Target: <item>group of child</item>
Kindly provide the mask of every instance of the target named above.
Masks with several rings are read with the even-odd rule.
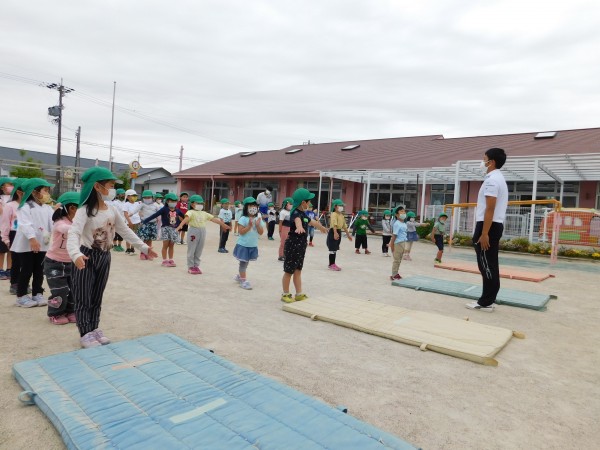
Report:
[[[279,259],[283,261],[282,301],[288,303],[308,298],[302,290],[301,274],[307,247],[312,246],[315,227],[326,233],[330,271],[342,270],[335,262],[343,231],[353,241],[344,214],[344,202],[339,199],[332,202],[329,230],[322,226],[310,201],[315,195],[303,188],[297,189],[292,196],[284,199],[279,215],[271,202],[263,222],[256,198],[250,197],[235,202],[235,211],[231,212],[228,198],[222,199],[218,218],[204,210],[205,202],[200,195],[186,196],[169,193],[164,196],[143,190],[140,203],[134,190],[114,189],[119,180],[107,168],[93,167],[82,174],[82,192],[67,192],[59,197],[55,208],[51,207],[50,183],[40,178],[24,179],[0,178],[2,265],[6,259],[8,270],[1,273],[6,278],[10,277],[10,292],[17,296],[15,305],[26,308],[48,305],[49,322],[60,325],[75,322],[79,330],[81,345],[85,348],[103,345],[110,342],[99,327],[101,304],[111,264],[111,249],[132,254],[138,249],[142,260],[151,260],[159,256],[152,248],[153,240],[162,239],[162,267],[175,267],[173,256],[175,243],[186,237],[188,274],[201,274],[200,261],[206,237],[206,222],[214,222],[220,226],[221,232],[218,251],[225,254],[230,229],[238,236],[233,255],[239,262],[238,272],[234,279],[244,289],[253,289],[247,278],[248,263],[258,259],[258,238],[266,230],[271,240],[278,222],[280,236]],[[414,213],[405,211],[402,206],[384,212],[382,254],[388,254],[388,247],[393,255],[392,280],[400,279],[399,267],[404,255],[410,260],[410,246],[417,239]],[[366,211],[360,211],[353,225],[356,253],[362,248],[369,254],[366,233],[373,230]],[[444,221],[447,216],[443,213],[434,227],[432,238],[439,250],[435,260],[440,262],[443,249]],[[49,299],[44,298],[43,280],[45,274],[50,291]],[[295,296],[289,292],[292,281],[295,288]],[[125,239],[127,251],[121,246]]]

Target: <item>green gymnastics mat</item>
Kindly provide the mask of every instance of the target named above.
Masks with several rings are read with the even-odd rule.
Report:
[[[482,286],[462,282],[445,280],[422,276],[413,276],[409,278],[393,281],[391,285],[459,297],[476,300],[480,298],[482,290]],[[552,299],[558,298],[553,295],[535,293],[503,288],[501,288],[496,299],[496,304],[500,304],[542,311],[546,310],[546,304]]]

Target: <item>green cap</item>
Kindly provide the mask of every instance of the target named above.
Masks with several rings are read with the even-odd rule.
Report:
[[[176,195],[177,194],[171,193],[167,193],[164,197],[165,200],[172,200],[177,201],[178,199]]]
[[[80,200],[80,206],[84,204],[88,199],[93,189],[95,183],[100,181],[109,180],[114,180],[118,184],[123,183],[108,169],[103,167],[95,166],[85,171],[81,178],[81,180],[83,183]]]
[[[154,197],[154,193],[150,190],[144,190],[142,193],[142,197]]]
[[[80,193],[78,192],[65,192],[67,193],[63,193],[57,200],[57,203],[59,203],[64,206],[66,205],[73,204],[78,205],[79,203],[80,197]]]
[[[442,217],[444,217],[448,218],[448,215],[444,212],[442,212],[438,217],[438,219]]]
[[[407,218],[415,218],[416,216],[415,212],[409,211],[407,213]]]
[[[15,178],[13,182],[13,190],[10,196],[10,201],[15,201],[16,199],[16,194],[19,189],[22,193],[23,191],[23,184],[29,179],[23,178]]]
[[[221,204],[224,204],[229,203],[229,199],[227,198],[222,198],[220,201]]]
[[[315,194],[311,193],[311,192],[304,188],[297,188],[292,195],[293,205],[293,209],[295,209],[300,206],[300,204],[304,201],[310,200],[311,199],[315,197]]]
[[[346,204],[340,199],[334,199],[331,206],[331,212],[333,212],[334,211],[336,206],[343,206]]]
[[[158,193],[158,191],[155,195],[155,198],[162,198],[160,199],[164,198],[162,194],[163,193]]]
[[[274,206],[274,203],[273,202],[269,202],[268,205],[269,207]]]
[[[391,214],[392,214],[390,210],[384,210],[383,214],[384,216],[388,215],[391,216]]]
[[[293,199],[291,197],[287,197],[283,200],[281,208],[284,210],[288,203],[293,205]]]
[[[189,202],[192,203],[204,203],[204,200],[202,196],[195,194],[197,195],[193,195],[189,198]]]
[[[121,195],[126,193],[126,190],[122,188],[118,188],[116,191],[117,196],[118,195]]]
[[[41,178],[32,178],[25,181],[22,186],[22,189],[24,193],[22,197],[21,201],[19,205],[19,208],[23,206],[26,202],[26,201],[30,196],[33,191],[34,190],[39,187],[47,187],[52,188],[54,185]]]
[[[396,217],[397,212],[400,210],[402,210],[406,208],[402,205],[398,205],[400,206],[395,207],[392,212],[394,217]]]
[[[239,200],[235,200],[234,205],[238,206],[239,205],[241,204],[241,201]]]
[[[253,197],[246,197],[245,199],[244,197],[243,204],[245,205],[255,203],[257,203],[256,199]]]
[[[17,178],[6,177],[0,177],[0,187],[5,184],[13,184],[13,186],[16,179]]]
[[[367,215],[369,214],[367,210],[362,210],[358,211],[357,215],[359,216],[363,215]]]

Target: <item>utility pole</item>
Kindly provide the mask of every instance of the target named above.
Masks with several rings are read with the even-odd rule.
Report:
[[[70,88],[66,88],[63,84],[63,78],[58,86],[56,83],[46,84],[46,88],[58,90],[59,94],[59,103],[58,107],[52,107],[48,109],[49,115],[57,117],[56,122],[58,126],[57,144],[56,181],[55,192],[57,195],[61,193],[61,185],[60,181],[61,175],[61,152],[62,114],[63,106],[62,99],[66,93],[74,92],[74,89]]]
[[[113,138],[114,122],[115,103],[116,85],[116,81],[114,81],[113,90],[112,114],[111,121],[111,132],[110,136],[109,157],[109,169],[112,173],[113,168],[112,157]]]
[[[80,177],[79,173],[80,165],[80,144],[81,130],[81,126],[79,126],[77,131],[76,134],[76,149],[75,170],[75,184],[79,184]]]
[[[183,144],[180,149],[179,166],[179,171],[182,171],[182,167],[183,153],[184,149]]]

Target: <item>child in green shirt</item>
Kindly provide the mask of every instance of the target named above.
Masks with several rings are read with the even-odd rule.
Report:
[[[373,235],[376,232],[370,224],[368,217],[368,211],[362,210],[357,213],[357,218],[354,222],[352,236],[356,235],[355,246],[355,253],[360,255],[360,247],[364,248],[367,255],[371,253],[368,249],[367,236],[367,229],[369,229]]]

